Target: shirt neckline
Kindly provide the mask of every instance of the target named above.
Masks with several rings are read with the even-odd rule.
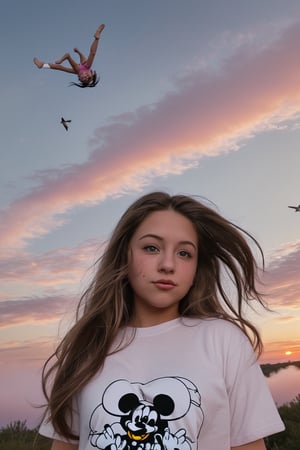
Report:
[[[167,331],[177,326],[185,320],[188,318],[184,317],[179,317],[174,319],[173,319],[159,324],[147,327],[128,327],[128,330],[135,333],[136,336],[141,337],[153,336]]]

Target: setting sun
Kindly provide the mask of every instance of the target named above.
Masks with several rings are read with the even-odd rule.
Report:
[[[292,354],[292,352],[290,351],[286,351],[285,354],[286,355],[288,356]]]

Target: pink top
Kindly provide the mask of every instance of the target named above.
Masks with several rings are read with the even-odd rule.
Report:
[[[87,62],[83,62],[85,63],[80,63],[79,65],[78,76],[80,79],[81,74],[86,71],[89,71],[92,77],[93,73],[93,72],[87,64]]]

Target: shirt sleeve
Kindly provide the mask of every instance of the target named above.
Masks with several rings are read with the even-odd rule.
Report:
[[[78,440],[72,440],[65,438],[67,437],[62,436],[55,431],[53,426],[49,418],[46,417],[41,424],[39,428],[39,434],[40,434],[49,438],[72,444],[78,444]],[[79,434],[79,414],[77,406],[77,403],[74,399],[73,403],[72,414],[72,418],[70,418],[69,423],[70,425],[71,423],[71,429],[74,434],[78,436]]]
[[[259,365],[252,347],[247,337],[234,325],[231,329],[230,337],[226,354],[227,356],[224,362],[224,373],[226,386],[228,394],[231,419],[231,446],[239,446],[265,437],[284,430],[284,425],[281,419],[265,378]]]

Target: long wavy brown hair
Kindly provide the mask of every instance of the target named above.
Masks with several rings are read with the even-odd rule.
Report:
[[[262,250],[256,239],[243,229],[221,216],[214,208],[195,198],[184,195],[170,195],[164,192],[154,192],[143,196],[134,202],[121,217],[101,257],[96,263],[97,270],[93,280],[82,296],[77,308],[75,323],[43,366],[42,384],[47,403],[45,415],[51,422],[56,432],[68,439],[79,439],[72,431],[72,399],[101,368],[105,359],[120,328],[128,325],[133,313],[133,293],[128,281],[128,245],[135,230],[151,212],[171,209],[181,214],[191,221],[195,228],[198,236],[198,262],[194,284],[180,303],[179,310],[180,315],[184,316],[204,318],[219,317],[236,324],[246,335],[259,355],[262,350],[262,343],[258,329],[244,316],[244,306],[254,300],[267,308],[256,286],[259,268],[250,245],[250,241],[257,248],[262,260],[261,268],[263,269],[264,259]],[[229,279],[234,288],[235,299],[230,298],[225,285]]]

